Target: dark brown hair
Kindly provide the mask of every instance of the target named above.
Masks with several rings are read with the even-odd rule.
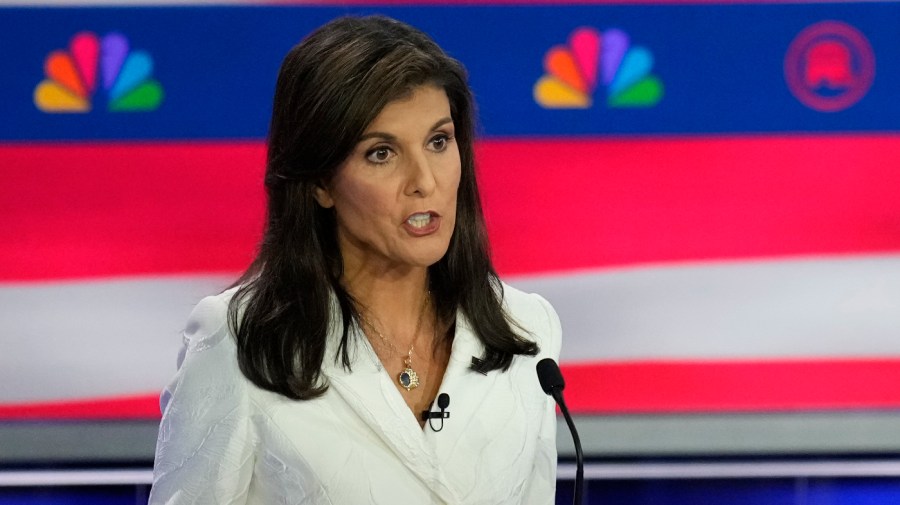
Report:
[[[371,122],[389,102],[408,95],[416,87],[429,84],[443,88],[448,97],[461,159],[461,178],[458,191],[456,224],[446,255],[429,269],[429,285],[440,322],[451,323],[460,309],[486,348],[476,371],[507,370],[516,354],[537,354],[537,345],[516,333],[501,306],[502,288],[490,260],[483,216],[476,182],[473,144],[475,109],[464,68],[424,33],[408,25],[386,17],[341,17],[317,29],[285,56],[277,80],[269,136],[265,184],[268,200],[266,230],[256,259],[237,283],[240,287],[229,305],[229,319],[237,341],[239,366],[246,377],[258,386],[298,400],[321,396],[328,386],[321,373],[329,326],[337,323],[332,315],[332,295],[336,299],[343,321],[342,337],[335,360],[350,368],[348,349],[351,325],[359,319],[352,299],[340,284],[342,261],[337,241],[334,211],[319,206],[314,198],[315,187],[330,180]]]

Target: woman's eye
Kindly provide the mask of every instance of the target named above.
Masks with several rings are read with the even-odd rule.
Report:
[[[432,149],[435,151],[440,152],[446,149],[447,145],[449,141],[449,137],[446,135],[439,135],[431,140]]]
[[[367,160],[374,163],[385,163],[392,157],[392,153],[390,149],[386,147],[381,147],[370,150],[366,155]]]

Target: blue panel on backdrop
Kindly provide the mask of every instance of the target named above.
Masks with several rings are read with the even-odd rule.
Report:
[[[584,504],[599,505],[613,504],[620,505],[640,504],[669,505],[821,505],[851,504],[856,505],[879,505],[900,503],[900,481],[894,478],[797,478],[700,479],[593,480],[585,483]],[[572,481],[558,481],[556,504],[572,503],[573,494]]]
[[[468,67],[480,107],[484,134],[491,136],[547,136],[617,134],[900,131],[900,39],[900,3],[857,3],[851,4],[491,6],[402,6],[377,10],[422,28]],[[372,10],[326,7],[219,7],[70,8],[4,8],[0,17],[0,49],[6,68],[0,75],[0,140],[117,139],[249,139],[265,137],[276,73],[283,55],[309,31],[341,13],[368,13]],[[44,65],[53,50],[68,49],[73,35],[87,30],[105,45],[108,34],[117,34],[129,44],[124,54],[144,54],[131,69],[133,82],[154,81],[138,98],[159,102],[145,112],[109,112],[116,88],[105,89],[102,80],[124,75],[123,65],[107,72],[106,52],[99,59],[95,90],[87,93],[90,112],[61,114],[41,112],[34,103],[37,94],[46,99],[58,89],[38,86],[46,78]],[[831,19],[841,29],[800,36],[806,27]],[[807,103],[785,79],[786,60],[796,85],[807,87]],[[830,95],[848,95],[848,101],[828,111]],[[65,62],[55,61],[55,79],[65,81]],[[587,108],[544,108],[537,102],[535,94],[546,103]],[[583,86],[573,97],[560,92],[560,81],[570,90]],[[566,57],[577,64],[566,78]],[[545,70],[544,58],[554,59],[552,72]],[[539,86],[538,80],[556,75]]]
[[[780,479],[664,479],[617,481],[591,481],[585,486],[585,504],[608,504],[701,505],[799,505],[797,493],[797,480],[788,478]]]
[[[811,479],[804,482],[804,504],[811,505],[832,505],[841,504],[864,505],[879,505],[900,503],[900,480],[893,478],[862,478],[826,479]]]
[[[651,479],[629,480],[587,480],[584,497],[584,504],[610,505],[648,504],[657,505],[832,505],[840,504],[877,505],[900,503],[900,480],[893,478],[752,478],[748,479]],[[0,488],[0,505],[145,505],[150,488],[146,485],[124,486],[101,486],[27,488]],[[572,480],[560,480],[557,485],[556,504],[572,503]]]
[[[118,486],[87,486],[71,487],[51,486],[42,488],[38,487],[28,487],[5,489],[0,486],[0,505],[146,505],[150,487],[142,485],[136,485],[128,486],[120,485]]]

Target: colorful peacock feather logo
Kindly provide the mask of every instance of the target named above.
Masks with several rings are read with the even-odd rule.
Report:
[[[653,55],[648,49],[638,46],[632,47],[629,36],[621,30],[611,29],[601,33],[592,28],[582,27],[573,31],[569,38],[568,46],[555,46],[546,53],[544,60],[545,74],[534,85],[534,98],[543,108],[566,109],[588,108],[592,106],[594,92],[601,82],[605,88],[607,105],[611,107],[649,107],[659,102],[663,94],[663,83],[651,73],[654,63]]]
[[[152,79],[153,69],[153,58],[145,51],[131,51],[127,37],[118,33],[110,33],[101,38],[91,32],[80,32],[71,39],[68,51],[60,50],[51,52],[45,60],[44,69],[47,78],[38,84],[34,91],[34,103],[37,108],[47,113],[85,113],[90,111],[98,88],[102,87],[106,95],[108,111],[150,111],[158,108],[163,98],[163,89],[159,82]]]

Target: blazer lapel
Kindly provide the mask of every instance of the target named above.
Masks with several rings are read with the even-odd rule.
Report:
[[[456,332],[451,350],[451,356],[440,389],[439,393],[446,393],[451,397],[448,410],[451,414],[450,418],[446,419],[440,432],[433,432],[427,424],[425,431],[439,461],[446,462],[462,436],[465,436],[472,421],[479,416],[494,416],[498,414],[482,406],[486,395],[480,393],[490,390],[496,382],[499,372],[493,371],[485,375],[470,369],[473,358],[480,358],[484,351],[483,345],[474,333],[466,317],[460,313],[457,317]]]
[[[330,381],[330,386],[363,421],[395,452],[399,460],[428,487],[444,501],[448,503],[458,502],[453,493],[439,477],[439,473],[434,456],[417,421],[378,360],[367,339],[359,333],[358,328],[353,328],[350,347],[351,371],[347,372],[340,364],[335,364],[333,359],[340,337],[340,330],[332,330],[323,368]],[[343,326],[339,319],[333,327],[338,329]]]

